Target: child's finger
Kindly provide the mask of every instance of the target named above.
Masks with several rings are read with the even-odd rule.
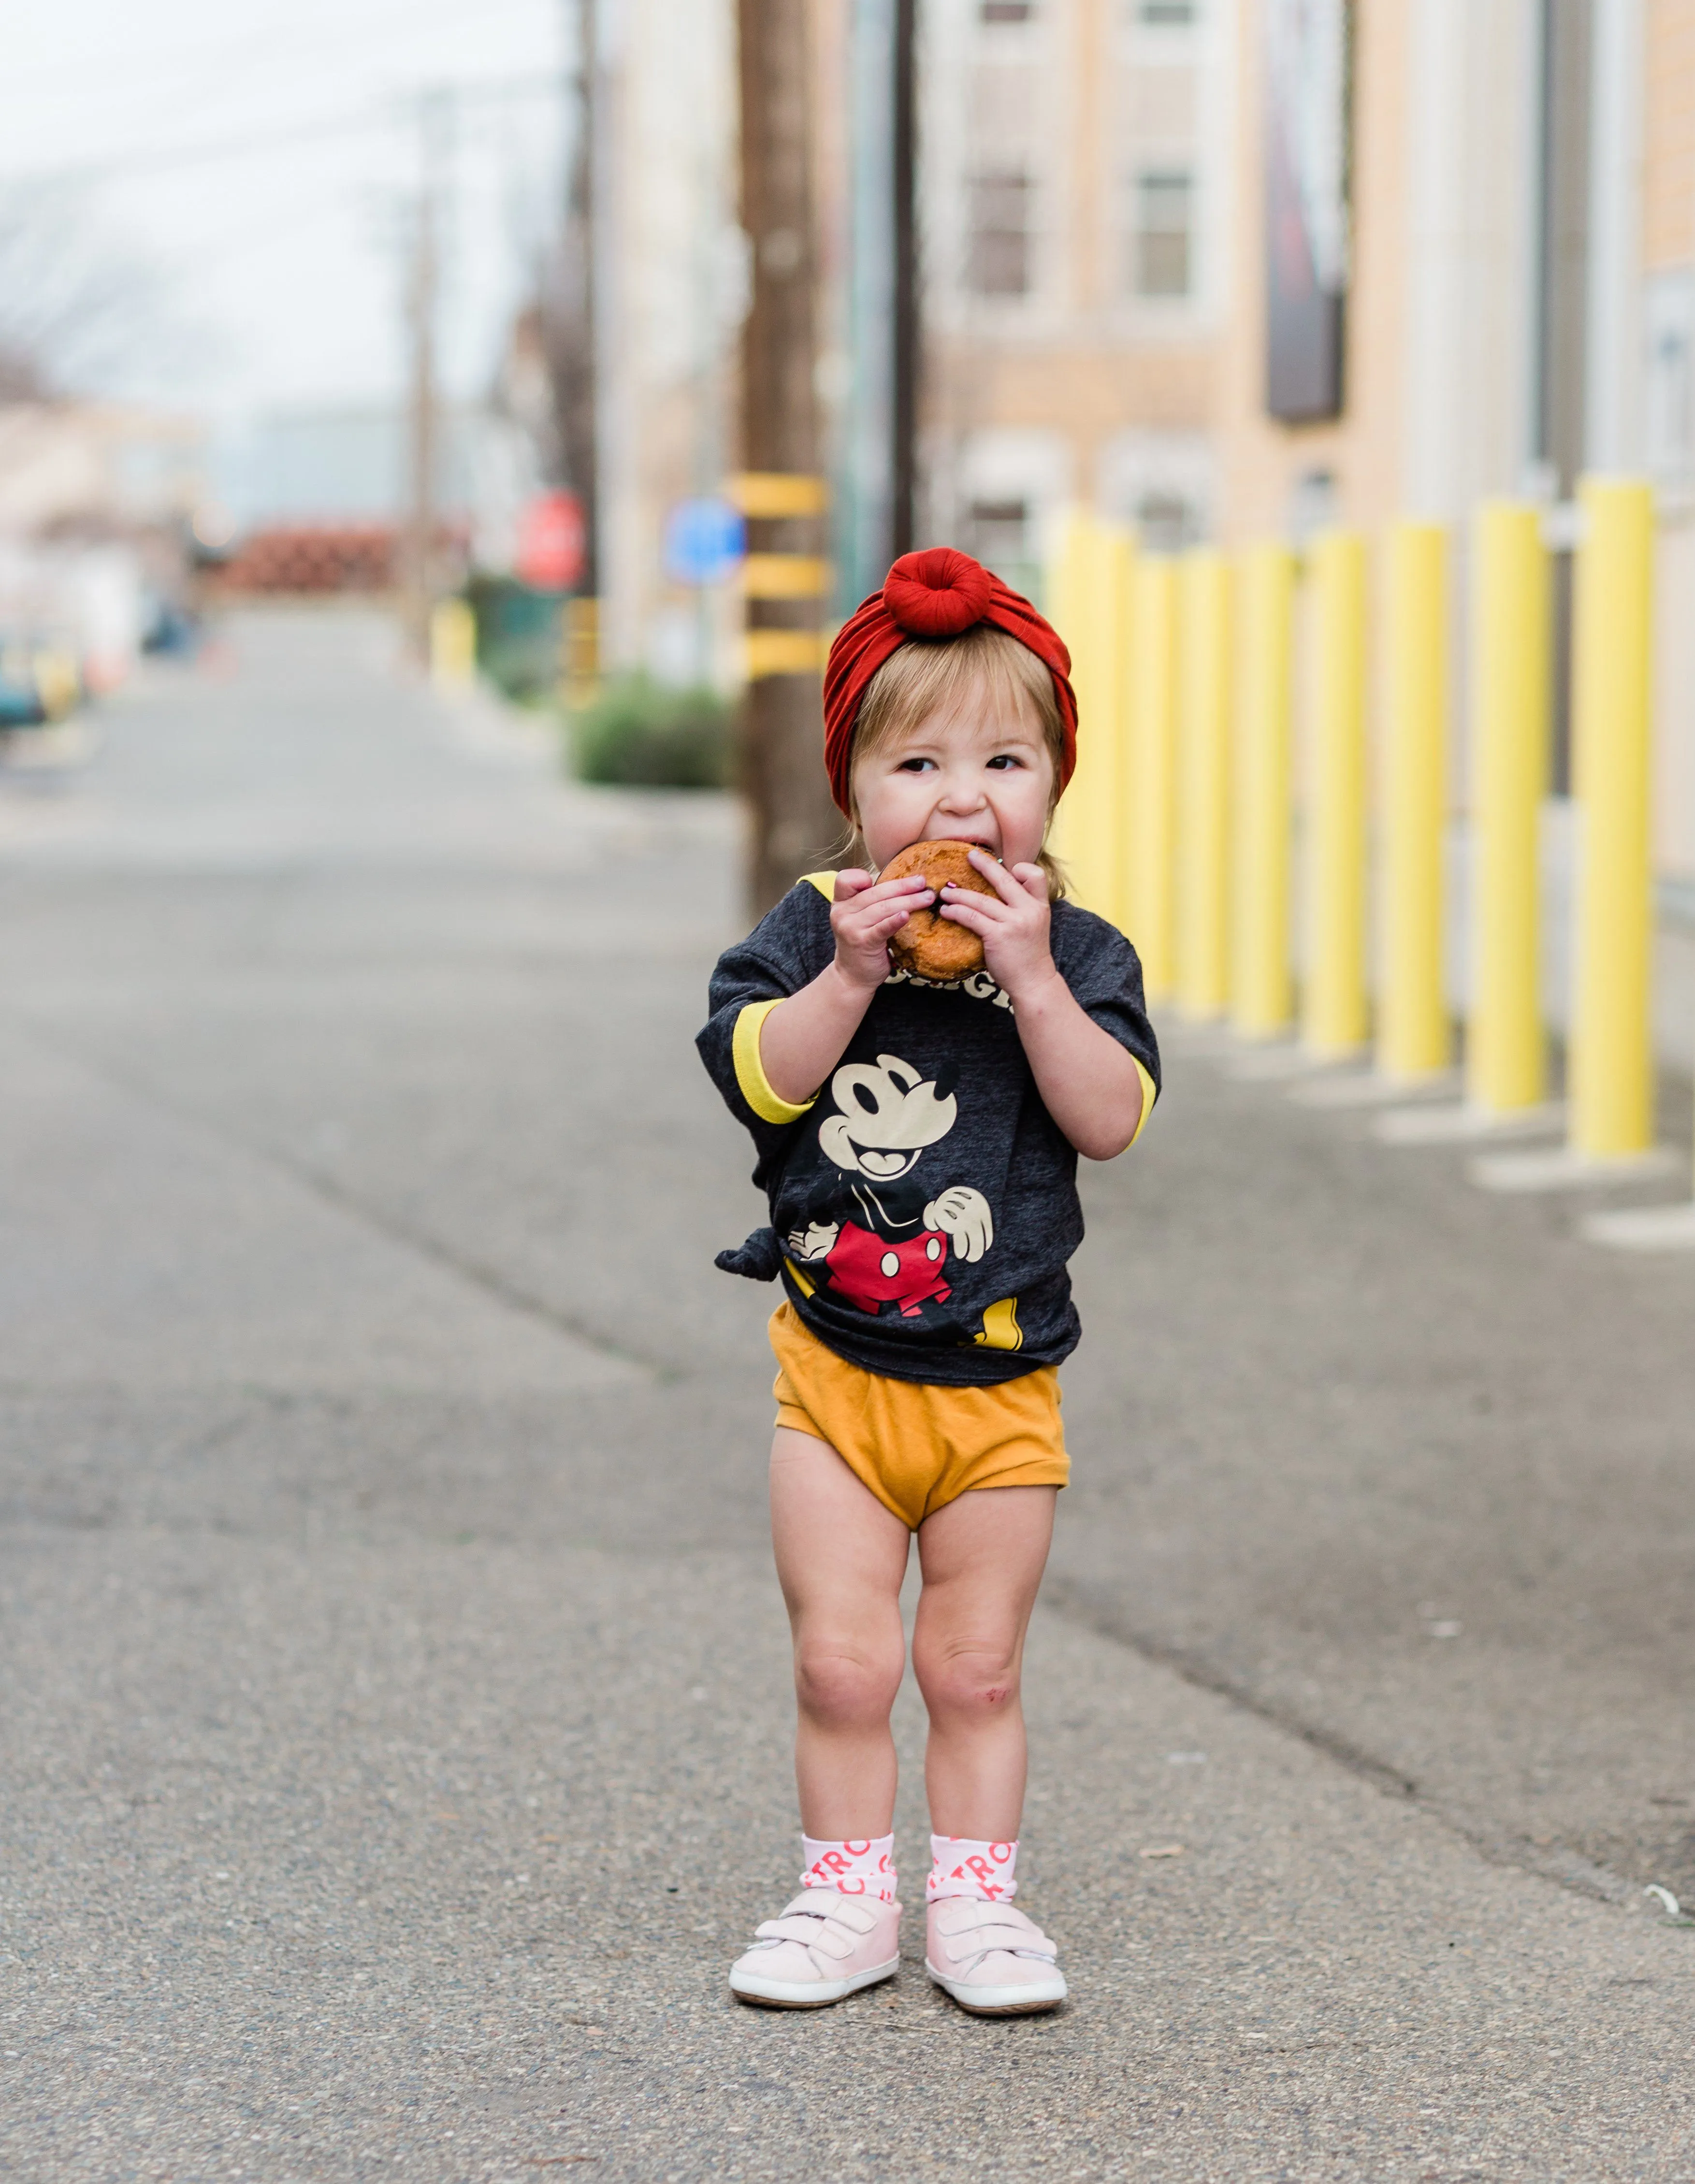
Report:
[[[929,882],[921,874],[913,874],[894,879],[878,882],[867,891],[864,900],[867,905],[873,901],[901,899],[910,901],[916,894],[933,893]]]
[[[852,919],[873,919],[895,913],[898,921],[928,905],[934,900],[934,891],[921,883],[915,887],[905,882],[895,882],[885,891],[881,887],[868,889],[854,899],[846,916]]]
[[[856,906],[854,916],[880,923],[892,920],[896,924],[903,922],[917,910],[926,906],[934,900],[933,890],[926,889],[919,895],[901,897],[891,901],[873,902],[869,897]]]
[[[1047,872],[1037,863],[1018,863],[1011,867],[1012,874],[1027,893],[1045,903],[1049,899],[1049,881]]]
[[[910,913],[904,905],[897,905],[857,922],[845,929],[844,935],[850,945],[877,946],[883,944],[905,924]]]
[[[985,896],[974,891],[959,889],[952,883],[946,883],[943,891],[941,907],[945,908],[952,904],[967,903],[992,919],[1002,917],[1018,907],[1018,901],[1008,903],[997,897]]]
[[[1016,903],[1025,891],[1005,866],[981,850],[972,850],[968,860],[973,866],[991,883],[999,898],[1007,903]]]
[[[838,903],[847,902],[873,885],[870,872],[860,868],[845,868],[835,873],[834,899]]]

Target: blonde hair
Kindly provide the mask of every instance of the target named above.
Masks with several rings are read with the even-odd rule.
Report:
[[[1058,800],[1065,750],[1065,728],[1048,666],[1017,638],[990,625],[979,624],[960,638],[942,641],[908,640],[883,664],[867,686],[853,730],[850,750],[850,783],[858,763],[904,738],[934,713],[971,692],[987,692],[992,698],[1009,700],[1015,712],[1035,716],[1053,768],[1048,819]],[[850,863],[869,862],[851,788],[852,823],[838,852]],[[1036,859],[1048,878],[1051,899],[1060,900],[1068,890],[1065,868],[1044,844]]]

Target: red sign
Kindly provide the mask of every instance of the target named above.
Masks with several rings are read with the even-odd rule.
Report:
[[[581,503],[572,493],[555,492],[538,496],[526,509],[520,522],[516,568],[521,582],[539,591],[572,590],[583,574],[586,554],[586,528]]]

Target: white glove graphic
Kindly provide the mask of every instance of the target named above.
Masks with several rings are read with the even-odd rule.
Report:
[[[970,1263],[981,1258],[993,1242],[993,1220],[989,1203],[982,1193],[968,1186],[953,1186],[945,1190],[925,1208],[924,1226],[949,1234],[956,1255]]]
[[[803,1232],[797,1230],[790,1233],[787,1240],[790,1253],[796,1259],[808,1262],[824,1259],[834,1245],[839,1232],[839,1224],[822,1224],[814,1222]]]

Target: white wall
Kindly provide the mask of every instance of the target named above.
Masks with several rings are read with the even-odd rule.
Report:
[[[1591,149],[1589,321],[1586,387],[1586,455],[1592,471],[1634,471],[1642,460],[1643,326],[1642,276],[1643,125],[1646,30],[1643,0],[1597,0],[1595,9]]]
[[[1531,444],[1537,248],[1536,176],[1540,96],[1540,42],[1536,0],[1419,0],[1411,12],[1412,64],[1406,171],[1409,187],[1403,503],[1409,516],[1458,521],[1486,495],[1519,490]]]
[[[599,437],[602,533],[601,625],[604,655],[613,666],[637,665],[658,651],[661,666],[677,671],[677,602],[668,598],[661,553],[665,515],[674,500],[718,488],[730,463],[729,376],[745,284],[735,227],[735,20],[730,0],[600,0],[603,137],[598,205]],[[710,610],[697,618],[707,647],[717,627]]]

